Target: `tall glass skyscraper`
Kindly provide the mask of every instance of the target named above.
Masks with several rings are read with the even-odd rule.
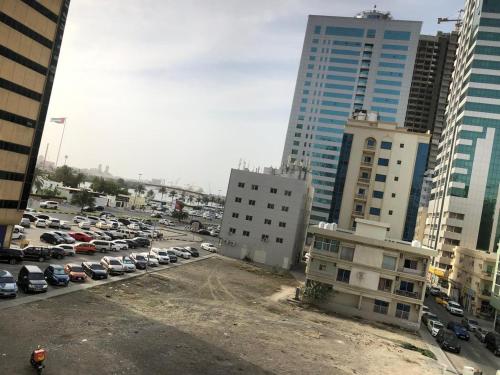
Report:
[[[380,120],[404,125],[408,98],[421,26],[421,22],[392,20],[390,14],[376,11],[366,11],[355,17],[309,16],[284,150],[282,162],[291,161],[310,165],[315,190],[311,221],[327,221],[332,203],[332,196],[345,122],[354,111],[362,109],[378,112]]]

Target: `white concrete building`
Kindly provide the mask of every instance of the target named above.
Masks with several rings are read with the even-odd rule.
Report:
[[[220,235],[222,245],[221,252],[225,255],[240,259],[247,258],[259,263],[288,269],[299,261],[305,238],[306,229],[309,219],[313,190],[307,168],[294,165],[280,169],[265,168],[263,173],[254,172],[247,170],[232,169],[226,196],[226,200]]]
[[[426,285],[426,277],[431,258],[437,251],[422,246],[417,242],[413,243],[386,238],[388,224],[361,219],[356,219],[357,224],[355,232],[334,227],[330,229],[321,224],[310,228],[308,233],[313,236],[309,251],[309,258],[306,270],[306,285],[313,286],[316,282],[331,286],[331,292],[321,304],[327,309],[350,316],[360,316],[364,318],[397,325],[409,329],[415,330],[419,328]]]
[[[311,160],[312,181],[315,191],[311,221],[328,221],[344,125],[354,110],[364,109],[378,112],[380,121],[396,122],[401,128],[404,124],[416,53],[420,34],[421,22],[393,20],[389,13],[375,11],[361,12],[355,17],[309,16],[282,159],[282,163]]]

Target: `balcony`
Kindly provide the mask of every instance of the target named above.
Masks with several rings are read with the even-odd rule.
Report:
[[[416,299],[420,299],[420,295],[418,292],[414,292],[403,290],[395,290],[395,294],[406,297]]]
[[[408,274],[420,276],[425,276],[423,270],[409,268],[403,267],[399,267],[398,270],[398,272],[406,273]]]
[[[360,163],[362,167],[367,167],[371,168],[373,165],[373,161],[361,161],[361,163]]]
[[[358,180],[358,182],[362,184],[366,184],[368,185],[370,184],[370,180],[369,178],[365,178],[359,177]]]
[[[353,210],[352,213],[353,216],[364,217],[364,211],[361,211]]]
[[[365,194],[355,194],[355,199],[360,200],[366,201],[367,198]]]

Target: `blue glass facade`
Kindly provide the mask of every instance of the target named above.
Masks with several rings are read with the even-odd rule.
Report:
[[[340,212],[344,187],[348,169],[349,159],[352,147],[353,135],[347,133],[343,135],[341,150],[339,157],[339,163],[337,169],[337,177],[335,181],[334,189],[332,198],[332,203],[328,221],[338,223]]]

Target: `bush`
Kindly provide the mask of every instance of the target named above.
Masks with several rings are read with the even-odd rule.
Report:
[[[331,292],[332,288],[330,285],[315,281],[308,280],[303,290],[303,294],[304,298],[312,302],[319,302],[324,301]]]

